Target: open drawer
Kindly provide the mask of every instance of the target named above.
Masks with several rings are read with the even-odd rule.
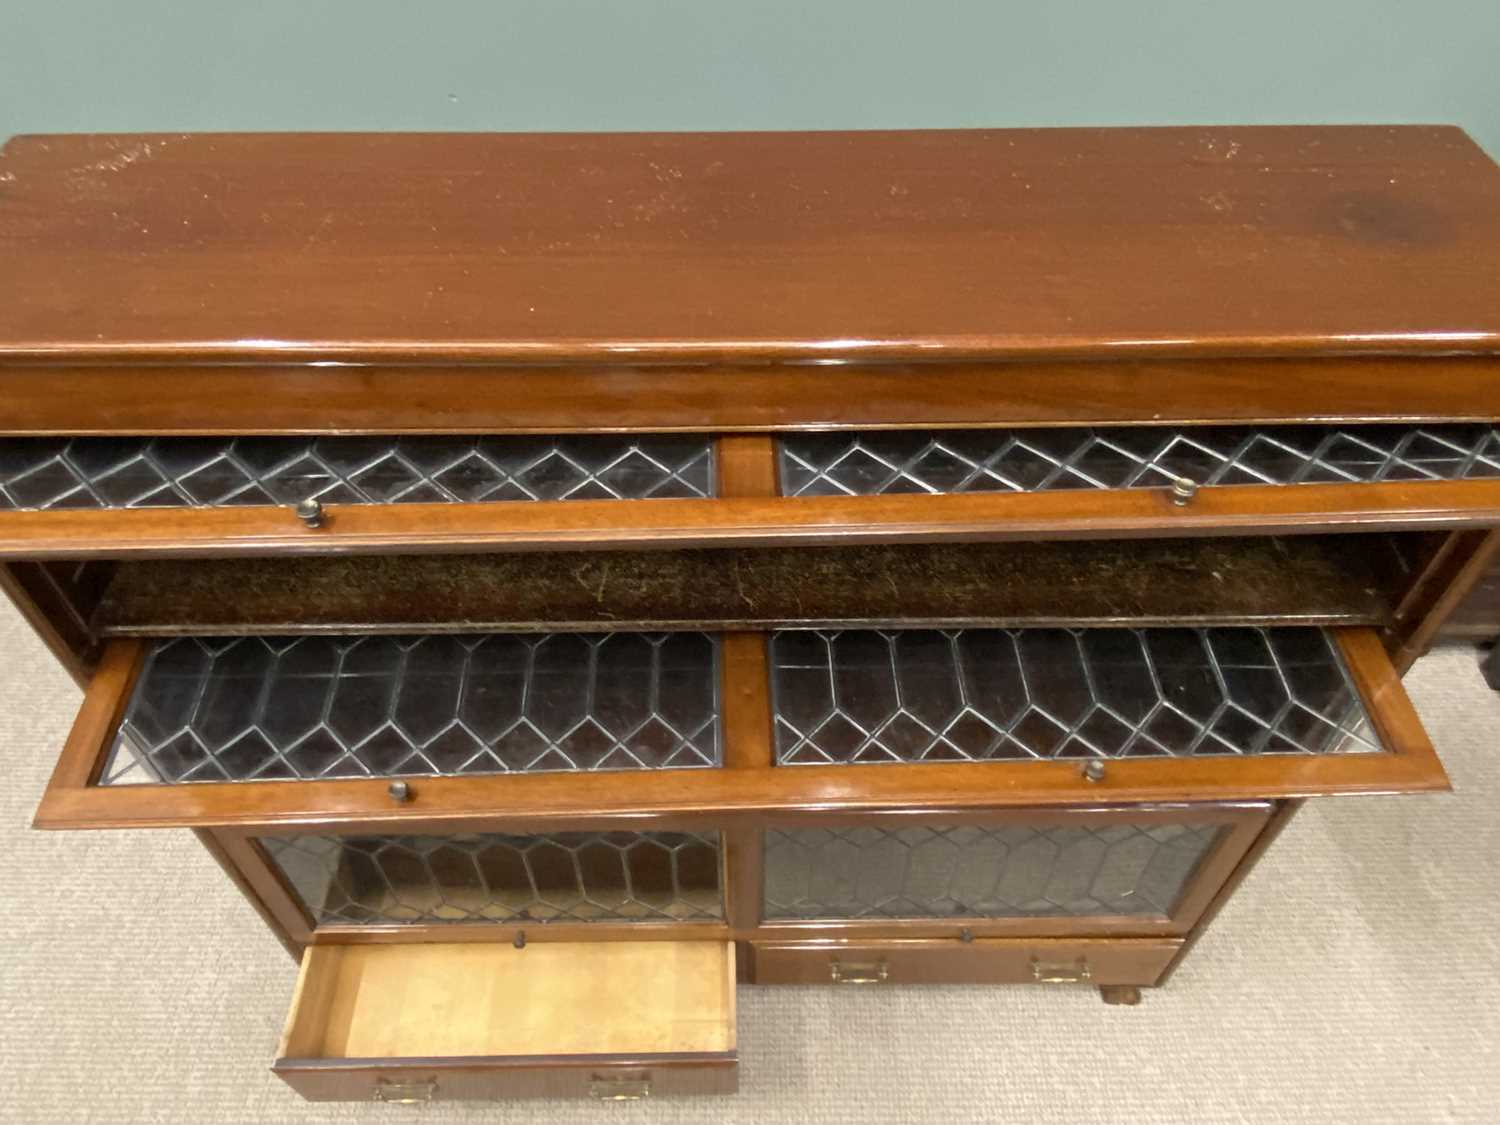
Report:
[[[674,831],[713,830],[783,812],[976,809],[1272,798],[1444,789],[1447,779],[1376,633],[1364,629],[1246,628],[949,630],[554,636],[175,639],[110,643],[37,814],[38,827],[317,827],[358,832],[490,831],[502,819],[506,831],[639,829],[643,815]]]
[[[615,1100],[674,1094],[729,1094],[736,1090],[735,955],[731,942],[617,942],[531,944],[527,947],[482,943],[309,947],[306,952],[274,1071],[308,1100],[411,1102],[538,1096],[587,1096]]]

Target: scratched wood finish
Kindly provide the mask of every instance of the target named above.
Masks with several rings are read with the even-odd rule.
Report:
[[[731,630],[746,627],[874,625],[923,626],[1229,622],[1252,623],[1383,624],[1399,591],[1371,562],[1390,552],[1383,536],[1312,536],[1298,537],[1012,543],[529,555],[393,556],[141,561],[120,563],[94,622],[105,635],[343,631],[429,632],[440,631],[643,629]]]
[[[0,358],[414,361],[945,359],[1072,355],[1270,354],[1494,351],[1500,344],[1493,280],[1500,255],[1500,173],[1472,140],[1453,127],[1377,126],[696,134],[334,134],[44,136],[13,138],[0,154]]]

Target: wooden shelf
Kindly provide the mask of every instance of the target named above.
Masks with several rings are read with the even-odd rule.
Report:
[[[1392,595],[1379,564],[1392,551],[1387,536],[1299,536],[1282,539],[1248,538],[887,546],[710,551],[577,553],[534,555],[316,557],[121,563],[98,611],[95,624],[106,635],[344,632],[767,628],[859,625],[944,626],[1246,623],[1385,624]]]

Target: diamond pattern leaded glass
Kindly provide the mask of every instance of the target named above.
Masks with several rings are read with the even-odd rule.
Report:
[[[784,631],[772,635],[771,648],[776,754],[778,764],[864,763],[1380,752],[1342,661],[1326,633],[1314,627],[886,631]]]
[[[817,919],[1169,915],[1195,869],[1220,836],[1220,826],[1195,824],[1136,824],[1117,822],[1106,825],[913,826],[893,829],[875,827],[774,829],[767,832],[765,848],[765,916],[771,919]]]
[[[551,635],[181,638],[156,643],[146,658],[100,783],[192,782],[705,767],[719,764],[717,640],[699,633],[648,634],[616,633]]]
[[[569,832],[530,836],[491,834],[440,836],[270,836],[259,840],[317,925],[373,925],[377,924],[713,921],[723,918],[718,835],[658,831],[597,833]]]
[[[1002,491],[1032,492],[1068,489],[1118,489],[1164,487],[1183,476],[1203,485],[1283,485],[1309,483],[1447,480],[1500,477],[1500,429],[1485,424],[1371,425],[1351,426],[1074,427],[961,431],[901,431],[787,436],[779,441],[782,492],[795,496]]]
[[[293,505],[308,498],[331,504],[461,503],[500,501],[708,497],[714,493],[714,462],[709,442],[699,437],[579,437],[459,437],[19,438],[0,441],[0,510],[98,509]]]

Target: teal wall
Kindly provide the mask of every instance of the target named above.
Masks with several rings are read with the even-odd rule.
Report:
[[[1500,0],[880,0],[248,0],[0,0],[0,136],[26,131],[345,129],[564,130],[905,127],[1049,124],[1293,122],[1454,122],[1500,155]]]

